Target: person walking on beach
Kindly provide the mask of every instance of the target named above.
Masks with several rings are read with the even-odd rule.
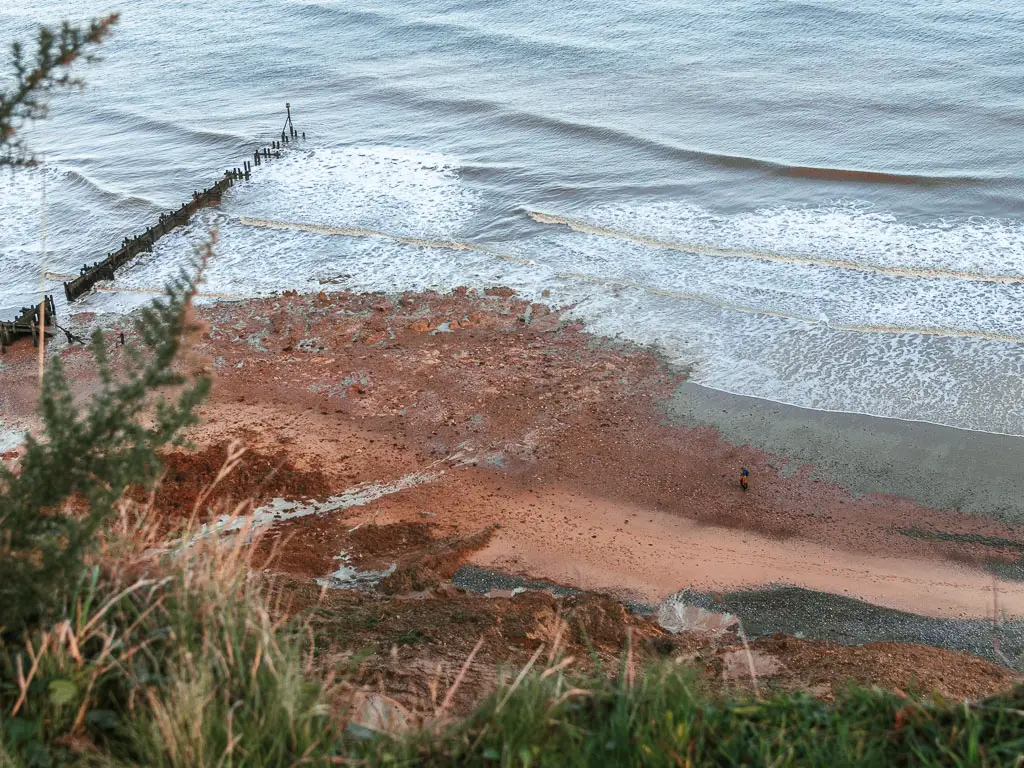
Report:
[[[749,474],[749,470],[745,467],[741,468],[741,473],[739,482],[740,486],[743,491],[748,491]]]

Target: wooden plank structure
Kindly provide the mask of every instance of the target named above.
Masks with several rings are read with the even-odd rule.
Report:
[[[28,337],[32,338],[34,346],[38,346],[39,321],[40,307],[36,306],[22,307],[20,315],[11,322],[0,321],[0,353],[5,353],[7,347],[14,343],[19,338]],[[52,336],[56,331],[55,310],[52,295],[46,295],[46,316],[43,331],[47,337]]]
[[[186,225],[194,214],[202,207],[219,204],[223,194],[237,180],[250,177],[248,170],[233,169],[226,172],[225,176],[210,187],[200,192],[194,192],[192,199],[176,210],[160,216],[158,222],[140,234],[123,240],[121,248],[104,259],[91,265],[83,265],[77,278],[63,284],[66,298],[71,303],[89,291],[101,280],[113,280],[117,269],[123,266],[142,253],[151,252],[154,244],[164,235],[178,227]]]
[[[258,166],[274,158],[280,158],[284,147],[300,138],[305,140],[305,133],[294,129],[289,103],[285,105],[287,116],[279,140],[273,140],[269,146],[262,147],[254,151],[252,161],[247,160],[239,167],[227,170],[224,175],[211,186],[199,192],[193,192],[192,199],[183,204],[176,210],[160,215],[159,220],[141,234],[125,238],[119,250],[109,253],[103,260],[82,266],[77,277],[63,285],[66,298],[69,304],[87,293],[100,281],[114,279],[116,271],[142,253],[151,252],[156,241],[175,228],[186,225],[200,208],[220,204],[223,194],[237,182],[250,179],[253,166]],[[17,338],[24,336],[31,323],[26,312],[35,312],[35,322],[38,323],[38,308],[23,308],[21,315],[13,321],[0,323],[0,349],[4,349]],[[56,323],[51,297],[47,297],[47,330]],[[29,332],[35,341],[35,330]]]

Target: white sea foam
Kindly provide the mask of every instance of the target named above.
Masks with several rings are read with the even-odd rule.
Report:
[[[383,239],[328,239],[304,232],[277,232],[238,225],[239,217],[271,218],[323,225],[381,228],[407,236],[446,239],[456,237],[478,209],[478,195],[460,180],[456,160],[440,154],[400,148],[357,147],[290,152],[255,169],[252,181],[232,188],[220,209],[203,212],[189,225],[159,240],[152,254],[143,256],[118,273],[116,294],[99,293],[87,300],[91,310],[124,311],[150,300],[151,293],[130,293],[157,289],[178,272],[213,226],[218,228],[217,257],[209,264],[202,290],[210,294],[249,297],[284,289],[319,290],[330,284],[364,288],[381,287],[381,275],[391,275],[398,285],[443,288],[461,284],[452,271],[442,266],[440,276],[433,271],[448,253],[426,254],[420,262],[410,255],[421,249],[405,249]],[[350,276],[339,283],[338,275]]]
[[[57,164],[50,164],[43,167],[0,167],[0,320],[9,320],[13,309],[38,298],[41,272],[76,273],[83,262],[100,260],[117,237],[115,233],[126,228],[129,221],[138,218],[138,211],[118,212],[109,208],[109,194],[102,193],[93,183]],[[43,179],[46,183],[47,215],[47,256],[42,259]],[[64,310],[64,297],[59,282],[50,280],[45,289],[54,294],[59,314]]]
[[[693,380],[720,389],[812,407],[924,420],[996,432],[1024,433],[1024,345],[1013,340],[1024,338],[1024,282],[985,279],[985,275],[1012,276],[1022,270],[1008,251],[994,255],[969,248],[1014,247],[1014,225],[983,222],[915,227],[843,205],[834,214],[779,210],[719,218],[689,206],[662,206],[632,214],[625,206],[584,212],[589,220],[639,229],[625,237],[552,226],[536,226],[532,238],[483,246],[458,242],[480,205],[450,160],[423,153],[386,150],[320,150],[276,161],[259,170],[253,183],[233,189],[222,210],[205,211],[194,224],[162,239],[154,251],[118,275],[117,289],[146,291],[165,282],[214,223],[220,226],[217,254],[208,269],[203,290],[213,295],[254,296],[288,288],[399,291],[508,284],[529,297],[566,304],[596,332],[660,347],[671,359],[693,367]],[[812,252],[834,261],[888,258],[893,271],[841,267],[818,260],[761,260],[746,253],[688,252],[649,245],[649,240],[693,238],[698,230],[710,246],[757,250],[777,235],[775,254],[815,240]],[[90,308],[122,310],[150,299],[150,293],[98,294],[87,300]],[[912,270],[937,267],[952,272],[954,248],[966,247],[960,264],[978,275],[918,276]],[[837,245],[828,238],[830,222],[851,223]],[[912,239],[919,228],[932,250],[916,251]],[[884,247],[873,244],[873,221]]]
[[[780,209],[720,218],[691,205],[596,208],[574,218],[595,223],[595,230],[546,227],[537,246],[553,260],[556,271],[590,272],[591,292],[569,288],[581,302],[576,311],[597,332],[660,346],[670,357],[693,367],[693,379],[714,388],[806,406],[936,422],[990,431],[1017,433],[1024,431],[1024,285],[1014,280],[985,280],[984,275],[1018,275],[1024,266],[1024,240],[1015,224],[983,221],[915,227],[844,205],[832,212]],[[907,273],[839,267],[809,260],[758,259],[755,252],[770,246],[774,253],[814,254],[822,260],[878,263]],[[737,254],[685,251],[649,245],[656,241],[689,242],[745,251]],[[977,272],[982,278],[953,275],[927,277],[911,274],[920,269]],[[832,226],[842,234],[835,243],[828,238]],[[914,243],[918,230],[927,248]]]
[[[905,276],[804,263],[759,260],[745,256],[723,256],[692,252],[685,253],[598,234],[555,228],[540,235],[536,247],[548,256],[549,264],[558,271],[578,274],[581,278],[641,287],[740,311],[777,315],[810,322],[821,322],[841,330],[886,331],[913,330],[951,335],[965,335],[1007,340],[1024,340],[1024,282],[993,282],[955,278]]]
[[[722,216],[695,205],[665,202],[630,205],[602,205],[588,209],[580,218],[628,236],[639,236],[672,242],[702,244],[720,248],[732,248],[888,268],[937,269],[961,273],[1024,276],[1024,223],[979,217],[912,224],[858,201],[833,201],[817,206],[764,208],[750,212]]]
[[[682,302],[637,291],[624,291],[616,297],[591,296],[575,311],[593,331],[658,346],[673,360],[693,367],[692,380],[710,387],[808,407],[926,421],[986,431],[1024,434],[1024,355],[1019,344],[974,339],[901,333],[876,334],[840,331],[822,325],[763,315],[738,313],[695,302]]]
[[[10,254],[36,252],[39,244],[39,216],[29,217],[25,215],[29,211],[40,211],[43,171],[37,168],[17,169],[9,167],[0,167],[0,217],[4,224],[0,231],[0,253]]]
[[[3,278],[0,288],[0,307],[18,305],[25,302],[27,292],[37,288],[39,279],[38,267],[40,247],[40,221],[42,181],[43,171],[36,169],[16,169],[0,167],[0,233],[0,274]],[[0,320],[8,320],[12,318],[0,316]]]
[[[340,149],[325,148],[293,152],[256,169],[254,180],[233,190],[225,205],[225,211],[231,215],[276,218],[319,224],[377,228],[407,235],[426,236],[447,236],[459,231],[478,208],[478,196],[458,175],[458,160],[441,154],[409,149],[381,147],[352,147]]]

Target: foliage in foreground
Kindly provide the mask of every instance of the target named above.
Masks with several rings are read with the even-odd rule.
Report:
[[[191,372],[179,353],[197,326],[189,319],[197,281],[184,275],[168,286],[166,297],[141,311],[135,324],[138,346],[125,347],[118,367],[109,362],[102,332],[94,333],[92,349],[100,384],[79,409],[59,359],[50,359],[40,403],[42,438],[29,437],[16,473],[0,466],[0,765],[48,765],[76,762],[179,766],[292,764],[302,754],[324,754],[336,740],[336,727],[323,700],[331,688],[300,658],[300,635],[273,622],[269,599],[254,580],[248,531],[230,543],[211,538],[181,539],[171,546],[157,536],[164,528],[124,496],[128,487],[152,485],[160,473],[159,448],[179,441],[181,429],[196,421],[195,409],[210,387],[199,363]],[[213,243],[200,250],[200,275]]]
[[[184,275],[167,287],[167,296],[142,310],[134,324],[141,348],[126,347],[121,368],[116,372],[107,357],[106,342],[100,329],[93,334],[92,351],[101,384],[82,409],[77,405],[59,357],[49,359],[38,410],[43,425],[41,437],[29,436],[17,473],[0,464],[0,636],[16,635],[32,622],[52,616],[78,580],[85,555],[105,521],[109,520],[127,487],[152,485],[161,470],[157,450],[179,440],[180,430],[196,421],[194,410],[208,392],[209,378],[184,375],[175,365],[184,338],[195,330],[189,318],[196,282]]]
[[[29,56],[20,42],[12,42],[10,64],[11,86],[0,91],[0,164],[22,164],[30,159],[26,148],[17,135],[18,130],[27,122],[46,117],[46,98],[54,88],[82,83],[71,75],[72,65],[83,56],[89,59],[91,50],[98,46],[110,33],[112,27],[118,20],[117,13],[94,20],[83,27],[64,22],[58,30],[43,26],[38,30],[35,47]]]
[[[0,647],[0,765],[54,765],[87,758],[94,763],[189,767],[213,765],[290,765],[303,754],[325,755],[336,741],[337,731],[324,699],[331,687],[312,675],[300,647],[301,635],[274,622],[269,608],[270,600],[255,580],[245,531],[230,542],[207,539],[191,540],[166,553],[151,548],[152,536],[139,536],[139,528],[117,542],[118,560],[100,563],[68,593],[66,617],[51,626],[26,632],[23,642]]]
[[[1019,765],[1024,746],[1024,690],[979,704],[901,698],[878,690],[852,689],[833,705],[802,695],[782,695],[767,700],[719,698],[703,690],[690,670],[673,665],[650,669],[631,687],[623,680],[591,679],[584,681],[560,675],[536,675],[513,693],[501,692],[478,709],[468,720],[440,737],[419,736],[407,741],[376,745],[375,763],[394,758],[407,765],[592,766],[701,766],[827,766],[938,765],[983,766]]]
[[[340,688],[317,673],[298,625],[275,623],[268,593],[252,578],[248,552],[238,536],[235,544],[199,540],[175,553],[137,559],[115,569],[97,569],[72,597],[68,619],[28,634],[23,645],[5,647],[0,659],[0,766],[65,764],[188,766],[394,765],[567,766],[773,765],[777,766],[928,765],[987,766],[1015,765],[1024,749],[1024,690],[978,703],[909,699],[876,690],[852,689],[832,705],[794,694],[767,699],[723,698],[709,692],[692,670],[673,664],[650,668],[631,684],[599,675],[582,677],[556,664],[496,693],[466,719],[394,738],[345,728]],[[124,574],[141,569],[145,575],[130,582]]]

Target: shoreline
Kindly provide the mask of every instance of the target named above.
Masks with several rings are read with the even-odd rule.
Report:
[[[726,612],[741,618],[746,633],[752,639],[780,634],[815,640],[836,642],[842,645],[857,645],[884,640],[889,642],[914,643],[968,653],[1002,665],[1006,662],[997,655],[993,641],[993,626],[990,619],[955,619],[932,617],[884,607],[853,598],[786,585],[764,585],[759,587],[727,592],[703,592],[686,588],[677,593],[683,602],[714,612]],[[451,581],[460,588],[485,595],[491,590],[510,591],[516,589],[546,591],[556,596],[579,595],[580,590],[545,581],[469,565],[460,568]],[[1015,659],[1024,654],[1024,620],[1019,619],[1003,623],[999,636],[999,648],[1005,658]],[[658,605],[618,598],[631,613],[649,616],[657,613]]]
[[[956,432],[971,433],[1001,437],[1024,439],[1024,434],[1020,434],[976,429],[920,419],[915,419],[892,416],[882,416],[860,411],[851,411],[803,406],[798,405],[781,400],[739,393],[695,382],[690,382],[693,386],[719,393],[723,395],[759,401],[766,404],[777,405],[804,411],[827,414],[843,415],[868,418],[907,424],[919,424]]]
[[[217,378],[201,424],[187,436],[202,448],[240,437],[252,447],[322,473],[332,495],[366,482],[398,488],[347,513],[281,523],[302,545],[287,558],[291,572],[315,579],[334,571],[338,531],[368,520],[378,524],[424,520],[464,536],[497,522],[492,543],[468,558],[474,565],[520,572],[587,590],[631,591],[657,601],[682,589],[730,590],[784,583],[932,616],[981,619],[990,612],[993,562],[1017,569],[1024,560],[1024,527],[1006,522],[1021,519],[1007,489],[975,488],[977,476],[990,486],[1006,483],[1019,441],[919,423],[810,410],[719,392],[685,381],[651,350],[591,334],[553,308],[523,300],[504,287],[482,292],[378,294],[322,293],[214,303],[196,308],[210,328],[196,351],[210,359]],[[35,400],[34,356],[9,353],[3,373],[16,384],[0,396],[0,419],[22,426]],[[77,391],[89,391],[92,372],[82,349],[59,350]],[[457,453],[464,458],[429,482],[409,487],[399,481]],[[1001,589],[1004,607],[1024,617],[1024,582]],[[740,465],[752,468],[751,492],[743,494],[735,484]]]
[[[736,445],[749,445],[799,465],[812,465],[819,475],[840,484],[856,495],[889,494],[910,498],[927,506],[984,515],[1009,522],[1024,522],[1024,498],[1015,486],[1015,477],[1024,465],[1024,437],[976,431],[925,422],[806,408],[718,390],[686,381],[676,390],[667,409],[673,421],[688,426],[711,426]]]

